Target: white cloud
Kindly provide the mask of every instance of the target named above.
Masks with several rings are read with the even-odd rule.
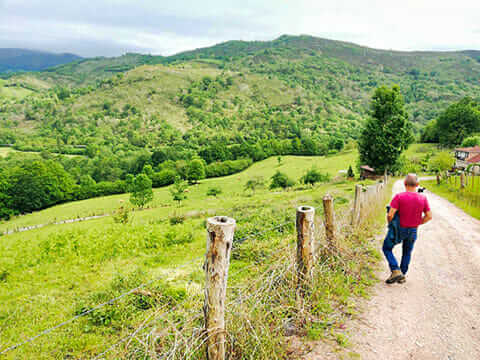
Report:
[[[478,22],[480,15],[480,1],[460,0],[453,2],[426,0],[383,1],[373,0],[327,0],[319,1],[307,0],[261,1],[245,0],[241,2],[214,0],[197,1],[183,0],[168,2],[153,0],[136,1],[132,0],[77,0],[73,2],[61,0],[0,0],[0,47],[12,46],[75,52],[85,56],[102,55],[117,55],[127,51],[138,51],[159,54],[168,54],[205,46],[232,39],[253,40],[271,39],[282,34],[306,34],[354,42],[372,47],[401,50],[480,49],[480,40]]]

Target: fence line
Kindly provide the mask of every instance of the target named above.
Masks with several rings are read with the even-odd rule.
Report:
[[[436,178],[437,185],[445,184],[448,190],[454,192],[458,199],[466,201],[468,205],[476,207],[480,205],[480,175],[474,174],[476,173],[461,172],[460,175],[457,173],[452,173],[447,172],[444,174],[438,174]]]
[[[206,275],[204,312],[205,322],[204,332],[207,336],[199,346],[206,344],[207,359],[212,360],[224,360],[226,337],[225,316],[226,306],[230,306],[236,302],[226,302],[227,289],[233,289],[227,285],[231,251],[236,251],[245,241],[285,227],[291,225],[294,221],[288,221],[258,232],[247,235],[238,240],[234,240],[234,234],[236,225],[235,220],[225,217],[212,217],[207,222],[207,250],[204,267]],[[297,283],[303,287],[308,287],[312,273],[313,267],[320,265],[315,262],[316,253],[321,249],[335,249],[336,235],[340,223],[336,220],[332,197],[328,195],[323,198],[324,214],[323,227],[325,231],[325,237],[319,241],[315,227],[314,216],[315,208],[307,206],[300,206],[297,210],[297,255],[295,263],[288,267],[289,271],[293,269],[297,277]],[[352,208],[348,210],[349,218],[343,225],[357,228],[371,213],[382,198],[381,194],[385,193],[386,185],[385,181],[365,187],[358,184],[355,188],[355,196]],[[75,316],[41,332],[25,340],[0,351],[0,355],[16,349],[58,329],[105,306],[110,305],[131,294],[138,291],[163,278],[156,277],[129,290],[110,300],[95,306]],[[151,314],[139,327],[95,357],[99,359],[123,343],[135,337],[152,322],[159,319],[157,315],[151,321]],[[251,298],[256,298],[261,293],[272,286],[274,279],[281,275],[275,275],[275,268],[270,266],[272,273],[266,278],[260,277],[260,281],[264,281],[269,278],[265,287],[260,286],[256,292],[246,297],[242,297],[251,288],[251,284],[245,288],[240,300],[241,304]],[[202,259],[202,255],[172,269],[181,269]],[[162,315],[177,309],[186,302],[188,298],[184,302],[166,310]],[[271,257],[282,251],[289,254],[284,247],[270,254]],[[259,265],[257,263],[239,270],[237,274],[250,268]],[[237,275],[233,272],[230,277]],[[301,291],[298,296],[303,296]]]
[[[34,341],[38,338],[48,334],[55,330],[71,323],[78,319],[87,315],[108,305],[111,305],[121,299],[139,290],[148,286],[157,281],[162,280],[163,276],[152,279],[137,286],[123,293],[118,296],[100,304],[73,317],[57,324],[57,325],[46,329],[35,335],[30,337],[23,341],[8,347],[0,351],[0,355],[2,355]],[[259,232],[248,235],[236,241],[236,243],[240,244],[251,238],[270,232],[290,224],[287,222]],[[171,270],[178,270],[192,264],[197,261],[201,260],[204,256],[199,256],[192,259],[186,263],[176,266]]]

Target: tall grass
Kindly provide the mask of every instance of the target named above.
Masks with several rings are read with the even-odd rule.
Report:
[[[480,176],[468,176],[466,180],[466,184],[465,188],[461,188],[460,176],[451,176],[446,179],[442,179],[440,186],[434,181],[427,181],[423,182],[428,189],[437,194],[445,198],[456,205],[475,218],[480,219]]]

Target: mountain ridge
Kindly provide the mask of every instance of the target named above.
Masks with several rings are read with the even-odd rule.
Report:
[[[0,48],[0,73],[5,72],[34,71],[40,71],[55,66],[82,59],[80,56],[70,53],[56,53],[44,51],[19,48]]]

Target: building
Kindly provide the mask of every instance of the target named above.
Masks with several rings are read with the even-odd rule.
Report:
[[[375,180],[381,178],[381,176],[379,176],[375,173],[375,169],[374,169],[367,165],[360,166],[361,172],[360,178],[363,180],[366,179],[370,179]]]
[[[456,157],[455,168],[457,169],[466,170],[470,165],[475,164],[480,162],[480,146],[460,148],[455,149],[455,159]]]

